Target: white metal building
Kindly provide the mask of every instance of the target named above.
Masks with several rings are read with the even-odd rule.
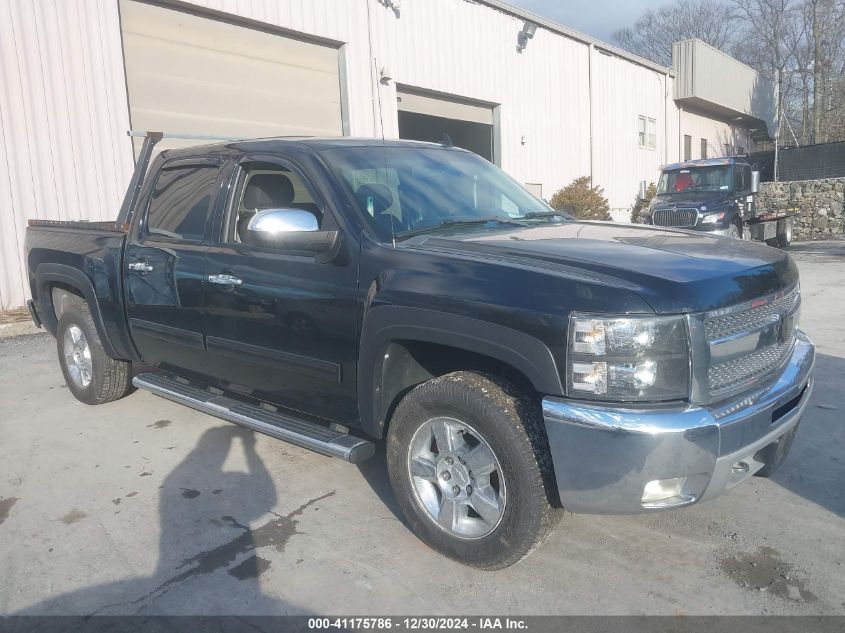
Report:
[[[675,44],[674,69],[662,67],[497,0],[6,0],[0,8],[0,309],[23,305],[28,292],[21,254],[27,218],[103,220],[114,218],[133,168],[134,152],[127,130],[153,130],[214,136],[337,135],[398,137],[438,141],[446,131],[455,143],[489,158],[545,198],[575,178],[589,174],[623,220],[642,181],[654,181],[659,165],[680,159],[722,155],[740,148],[752,149],[752,137],[773,134],[772,87],[748,68],[697,40]]]

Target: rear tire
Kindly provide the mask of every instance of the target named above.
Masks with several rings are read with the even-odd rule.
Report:
[[[556,525],[561,515],[545,428],[538,405],[509,382],[472,372],[457,372],[431,380],[416,387],[400,402],[392,418],[387,437],[387,462],[392,487],[409,526],[420,539],[437,551],[464,564],[485,570],[499,569],[512,565],[528,555],[546,539]]]
[[[78,301],[65,307],[59,320],[56,339],[60,365],[67,385],[72,394],[81,402],[91,405],[101,404],[122,398],[132,391],[131,380],[131,362],[114,359],[106,354],[86,302]]]
[[[777,229],[777,245],[781,248],[786,248],[791,244],[793,228],[791,220],[787,219],[778,222]]]

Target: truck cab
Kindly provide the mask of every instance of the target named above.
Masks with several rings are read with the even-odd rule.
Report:
[[[731,157],[688,161],[662,166],[655,197],[640,215],[640,223],[699,231],[731,237],[763,241],[773,246],[787,247],[791,241],[792,228],[788,216],[771,217],[757,214],[756,195],[758,191],[759,175],[745,159]]]

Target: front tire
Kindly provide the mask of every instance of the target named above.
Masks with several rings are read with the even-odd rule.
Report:
[[[67,385],[72,394],[81,402],[91,405],[101,404],[122,398],[132,391],[131,380],[131,362],[114,359],[106,354],[86,303],[79,301],[65,307],[59,320],[57,332],[57,349],[61,368]]]
[[[387,461],[391,484],[410,528],[430,547],[464,564],[483,569],[500,569],[516,563],[535,549],[550,533],[560,518],[550,454],[541,413],[534,402],[509,382],[471,372],[457,372],[434,379],[416,387],[398,405],[389,428],[387,442]]]

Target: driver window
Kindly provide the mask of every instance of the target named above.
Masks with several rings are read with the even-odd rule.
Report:
[[[314,214],[322,227],[322,213],[313,198],[307,185],[297,173],[280,167],[268,168],[255,167],[244,170],[240,178],[239,191],[235,198],[237,205],[232,214],[234,219],[229,228],[229,241],[244,242],[245,235],[249,222],[255,214],[263,210],[289,208],[306,210]]]

